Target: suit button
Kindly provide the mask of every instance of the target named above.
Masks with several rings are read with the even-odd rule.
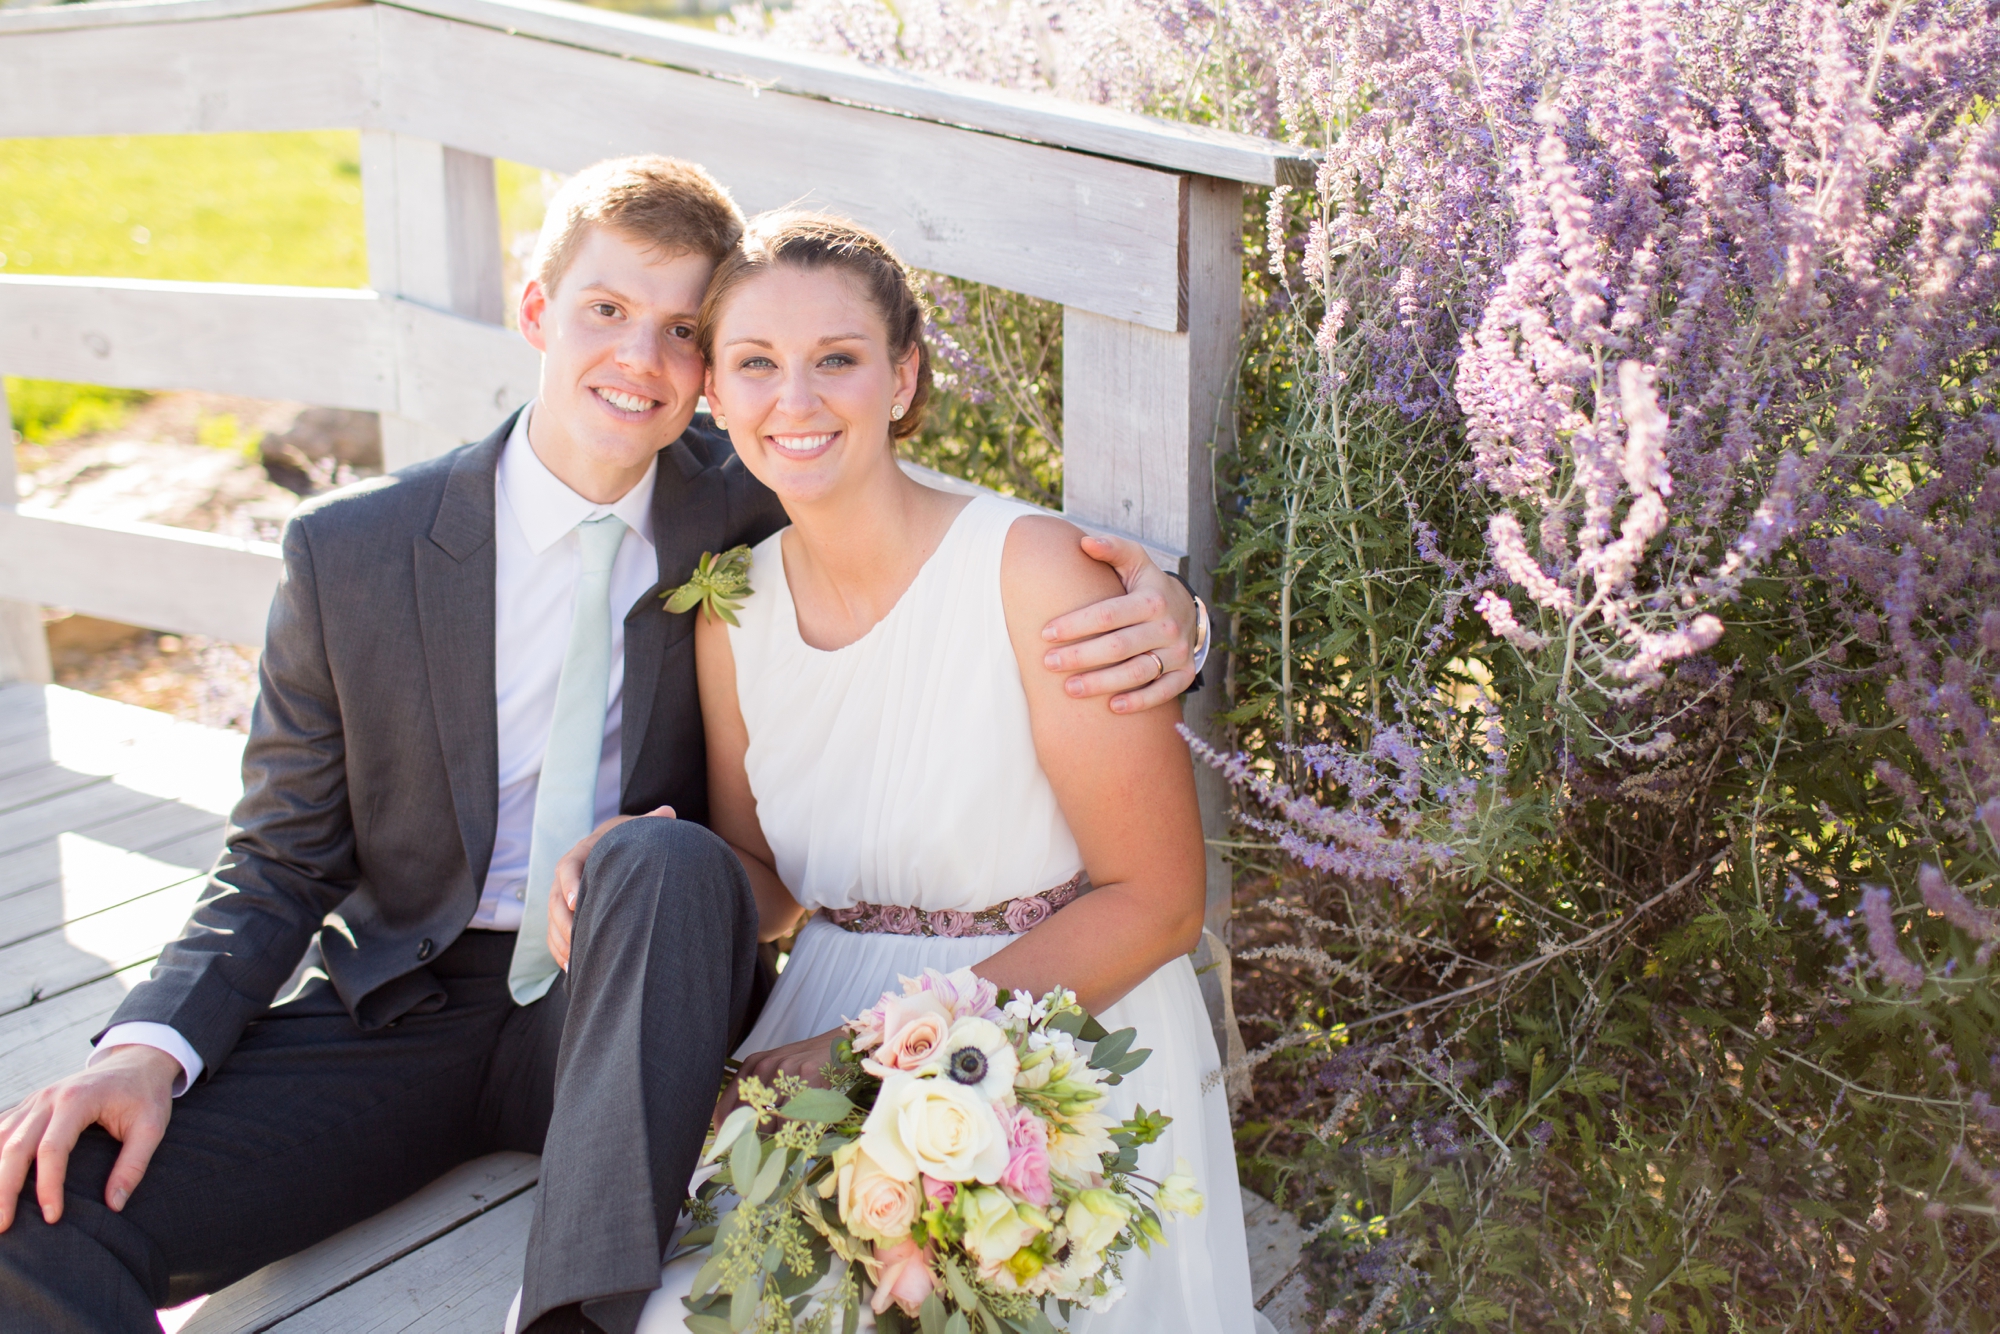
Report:
[[[417,950],[417,957],[420,962],[428,959],[434,951],[434,942],[426,937],[420,944]]]

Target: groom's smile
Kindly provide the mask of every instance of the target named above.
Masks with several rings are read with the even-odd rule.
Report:
[[[593,225],[550,289],[532,281],[522,296],[520,331],[543,356],[538,396],[529,427],[534,452],[573,490],[600,504],[616,501],[641,479],[656,454],[680,436],[693,416],[702,388],[704,364],[695,340],[696,318],[715,264],[706,255],[685,251],[666,253],[611,228]]]

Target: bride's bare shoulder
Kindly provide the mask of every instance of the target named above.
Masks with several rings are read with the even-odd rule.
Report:
[[[1080,546],[1085,532],[1065,519],[1052,515],[1029,514],[1016,519],[1009,528],[1002,556],[1002,594],[1010,619],[1040,617],[1034,623],[1037,630],[1043,621],[1123,593],[1124,589],[1114,569],[1088,556]]]

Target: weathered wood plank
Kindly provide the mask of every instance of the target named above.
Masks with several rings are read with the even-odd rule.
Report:
[[[66,517],[0,509],[0,596],[70,607],[93,615],[177,633],[196,633],[231,642],[261,645],[268,606],[283,564],[276,544],[227,539],[158,525],[94,523]]]
[[[1240,330],[1240,190],[1233,185],[1199,179],[1187,181],[1186,215],[1190,261],[1186,332],[1172,333],[1075,309],[1064,311],[1064,511],[1078,521],[1104,525],[1191,554],[1190,578],[1204,582],[1215,551],[1210,459],[1219,439],[1226,448],[1232,419],[1228,407]]]
[[[87,832],[63,831],[0,856],[0,901],[59,882],[62,876],[64,839],[82,840],[152,857],[167,864],[203,869],[212,865],[222,846],[225,819],[203,809],[176,802],[164,801],[116,819],[93,824]]]
[[[105,1025],[127,992],[147,975],[151,964],[147,961],[41,1003],[0,1015],[0,1108],[9,1107],[33,1091],[81,1067],[89,1055],[91,1038]]]
[[[520,1280],[534,1198],[531,1193],[518,1195],[394,1263],[329,1296],[270,1329],[276,1334],[443,1334],[492,1334],[500,1329]]]
[[[1257,185],[1307,183],[1310,156],[1294,146],[1055,98],[864,65],[854,60],[788,51],[628,15],[539,0],[394,0],[402,7],[508,32],[697,72],[785,93],[842,102],[965,129]],[[0,35],[195,22],[284,13],[312,6],[314,0],[183,0],[179,3],[102,4],[0,13]]]
[[[179,933],[200,894],[200,878],[179,883],[0,949],[0,1015],[30,1006],[156,958],[163,943]]]
[[[207,866],[191,867],[113,848],[74,834],[63,834],[60,839],[61,879],[0,899],[0,948],[13,945],[166,889],[184,884],[204,874]]]
[[[401,7],[533,37],[708,74],[765,89],[889,111],[894,114],[1177,171],[1187,171],[1255,185],[1306,184],[1312,171],[1308,154],[1292,145],[1035,94],[866,65],[856,60],[789,51],[677,25],[547,0],[388,0]]]
[[[484,432],[531,394],[540,361],[521,339],[501,329],[504,302],[494,164],[491,159],[410,135],[373,130],[362,132],[361,153],[371,285],[377,291],[404,299],[396,328],[399,406],[382,418],[384,463],[390,470],[440,453]],[[521,368],[513,383],[494,385],[466,370],[503,362]],[[439,339],[454,344],[441,356],[424,354]],[[496,335],[507,344],[508,361],[491,345]],[[466,318],[453,321],[437,313],[447,311]],[[457,423],[457,430],[439,427],[439,421]]]
[[[299,1254],[277,1262],[211,1296],[183,1327],[184,1334],[245,1334],[266,1329],[433,1243],[453,1249],[447,1234],[531,1189],[538,1177],[539,1159],[523,1153],[497,1153],[456,1168],[399,1204]],[[497,1334],[501,1324],[496,1319],[483,1334]],[[500,1310],[512,1296],[510,1287]]]
[[[12,275],[0,277],[0,363],[14,374],[144,389],[202,389],[363,410],[394,409],[393,340],[378,298],[366,290]]]
[[[360,290],[0,275],[0,363],[14,373],[140,389],[181,388],[290,399],[404,416],[454,442],[483,436],[507,412],[534,394],[539,370],[539,355],[501,324]],[[486,313],[498,306],[497,221],[493,222],[494,289],[481,299],[459,243],[448,251],[462,256],[450,270],[446,294],[468,287],[468,305]],[[451,150],[452,177],[479,179],[468,155]],[[475,230],[461,219],[460,232]]]
[[[55,838],[59,833],[80,830],[160,804],[162,799],[109,782],[88,787],[0,816],[0,855]]]
[[[382,6],[377,8],[382,35],[385,128],[560,171],[571,171],[603,157],[657,151],[704,162],[751,211],[800,202],[845,213],[884,233],[913,264],[1159,328],[1178,327],[1180,256],[1177,177],[1132,165],[804,98],[766,93],[695,75]]]
[[[357,7],[168,26],[128,21],[79,30],[49,31],[17,11],[0,17],[0,137],[302,130],[359,126],[376,100],[375,26],[370,8]]]
[[[1296,1219],[1256,1193],[1244,1187],[1241,1194],[1249,1252],[1254,1305],[1263,1305],[1297,1266],[1303,1248],[1304,1232]]]

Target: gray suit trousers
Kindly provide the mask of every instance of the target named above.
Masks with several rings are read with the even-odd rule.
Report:
[[[734,853],[698,824],[647,818],[619,826],[601,841],[588,866],[569,973],[538,1003],[516,1007],[506,989],[512,934],[468,931],[428,965],[446,994],[442,1006],[367,1032],[358,1027],[323,977],[253,1021],[228,1059],[176,1102],[165,1138],[125,1211],[111,1213],[102,1197],[119,1145],[94,1126],[72,1155],[61,1222],[43,1223],[30,1176],[14,1226],[0,1236],[0,1334],[158,1334],[153,1310],[213,1290],[385,1208],[461,1162],[503,1148],[544,1154],[527,1260],[522,1328],[631,1334],[704,1139],[725,1059],[744,1023],[755,971],[757,910]]]

